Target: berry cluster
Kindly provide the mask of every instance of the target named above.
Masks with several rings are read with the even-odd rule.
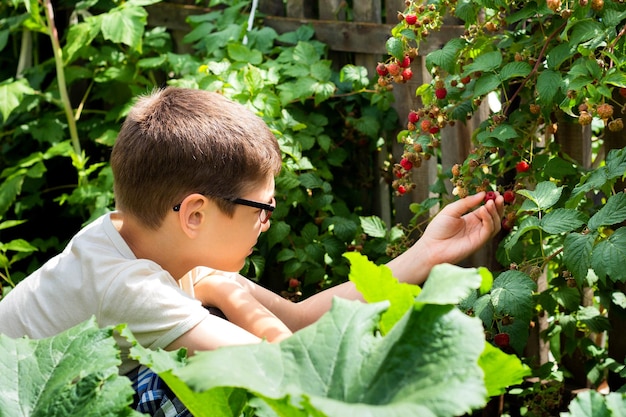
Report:
[[[594,116],[595,116],[603,121],[610,131],[615,132],[623,130],[624,126],[622,118],[618,117],[614,118],[614,108],[611,104],[603,103],[594,108],[590,108],[589,104],[583,103],[578,106],[579,113],[578,118],[579,125],[591,125]],[[620,95],[626,97],[626,88],[620,88]]]

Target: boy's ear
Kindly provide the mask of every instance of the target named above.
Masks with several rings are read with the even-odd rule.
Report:
[[[192,235],[196,233],[205,219],[206,214],[205,211],[210,201],[204,196],[197,193],[188,195],[181,203],[178,213],[180,223],[185,233],[189,235]]]

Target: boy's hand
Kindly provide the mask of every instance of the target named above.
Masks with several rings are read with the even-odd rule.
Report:
[[[496,191],[496,197],[486,201],[484,205],[477,207],[485,200],[485,191],[464,198],[447,205],[436,215],[426,229],[424,234],[416,244],[422,250],[426,250],[433,265],[441,263],[455,263],[462,260],[478,249],[499,232],[504,211],[504,198]]]

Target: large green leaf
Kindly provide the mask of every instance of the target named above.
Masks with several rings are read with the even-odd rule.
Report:
[[[561,196],[564,186],[558,187],[553,183],[549,181],[545,181],[537,184],[535,190],[519,190],[518,193],[528,198],[522,204],[520,211],[545,211],[557,203]]]
[[[362,415],[388,417],[412,415],[429,416],[447,416],[460,415],[484,404],[486,397],[482,371],[477,362],[483,350],[483,331],[480,322],[467,316],[451,306],[426,305],[421,309],[411,309],[385,337],[378,335],[376,329],[381,312],[387,307],[385,303],[367,304],[336,299],[332,310],[315,324],[304,329],[279,344],[262,343],[257,345],[234,347],[196,354],[185,367],[172,371],[175,376],[200,393],[221,387],[241,387],[258,398],[278,400],[290,397],[292,402],[282,404],[287,409],[299,410],[304,406],[302,399],[307,396],[311,405],[328,416]],[[196,416],[210,415],[202,413]]]
[[[126,5],[121,6],[113,9],[107,13],[100,16],[101,20],[101,31],[105,39],[110,40],[116,43],[123,43],[138,51],[142,50],[142,39],[147,19],[147,11],[142,7]]]
[[[563,248],[563,259],[566,266],[575,278],[578,285],[582,287],[583,280],[588,274],[589,269],[591,266],[591,254],[595,238],[594,234],[569,233],[565,238]]]
[[[561,417],[621,417],[625,416],[624,410],[626,410],[626,394],[614,392],[604,395],[593,390],[589,390],[578,393],[576,397],[569,405],[568,412],[561,413]]]
[[[541,219],[540,226],[545,232],[552,234],[558,234],[573,231],[584,225],[587,220],[587,216],[583,212],[571,209],[559,208],[549,212]]]
[[[129,379],[118,376],[119,351],[116,345],[112,328],[99,329],[93,318],[52,338],[32,340],[26,338],[12,339],[0,334],[0,413],[1,417],[36,416],[48,417],[53,416],[128,416],[138,414],[133,412],[129,406],[132,401],[133,393]]]
[[[23,78],[15,81],[10,79],[4,82],[0,83],[0,114],[2,114],[3,119],[6,120],[15,108],[16,109],[20,104],[24,95],[34,94],[34,90],[30,86],[25,78]]]
[[[593,215],[589,221],[588,226],[591,230],[597,230],[598,227],[620,223],[626,219],[626,195],[623,191],[610,197],[609,198],[604,206],[597,212]]]
[[[607,239],[597,244],[594,248],[592,254],[592,266],[594,270],[600,278],[604,278],[608,275],[613,282],[626,282],[626,270],[623,265],[623,260],[626,259],[626,228],[623,227],[618,229]]]

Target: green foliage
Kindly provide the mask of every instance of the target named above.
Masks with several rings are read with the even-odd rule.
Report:
[[[285,289],[290,278],[299,278],[305,295],[348,278],[347,261],[340,255],[346,250],[359,250],[381,263],[390,258],[387,254],[388,233],[371,236],[362,230],[361,217],[374,218],[368,192],[379,181],[374,156],[378,148],[386,146],[384,134],[395,127],[396,115],[390,109],[391,95],[381,96],[368,89],[371,81],[365,69],[351,64],[337,70],[326,57],[326,45],[314,40],[310,25],[282,35],[267,27],[246,28],[248,1],[212,2],[213,11],[188,18],[192,29],[184,38],[193,54],[176,52],[170,34],[163,28],[147,26],[148,7],[157,0],[132,0],[113,5],[100,1],[65,4],[50,9],[60,16],[69,15],[73,24],[59,28],[53,16],[45,15],[44,8],[17,1],[0,9],[0,18],[12,23],[0,29],[2,36],[17,44],[22,41],[23,49],[9,49],[10,42],[1,45],[11,71],[0,72],[1,107],[5,144],[1,154],[0,217],[12,226],[2,238],[2,279],[12,286],[62,248],[69,238],[84,224],[113,208],[112,178],[107,158],[121,123],[134,97],[166,84],[218,91],[259,113],[277,136],[284,155],[284,168],[277,182],[277,207],[270,231],[263,235],[256,250],[242,272],[276,290]],[[53,53],[22,67],[15,64],[48,53],[35,48],[52,43]],[[50,228],[48,218],[64,219]],[[22,241],[29,242],[29,247],[17,244]],[[402,236],[394,230],[394,240]]]
[[[52,338],[37,340],[31,340],[24,338],[12,339],[0,334],[0,388],[2,392],[0,399],[0,416],[7,417],[30,416],[123,416],[142,415],[131,410],[128,406],[132,401],[133,390],[128,379],[118,375],[119,351],[113,337],[114,328],[99,329],[93,319]]]
[[[348,253],[352,276],[367,294],[376,294],[382,301],[370,304],[336,298],[332,309],[318,321],[280,343],[225,347],[214,351],[200,352],[188,359],[184,350],[172,352],[150,350],[140,346],[124,325],[99,329],[93,319],[52,338],[37,341],[0,337],[0,386],[5,394],[0,400],[0,416],[40,415],[133,415],[128,406],[132,393],[128,379],[116,375],[120,352],[115,347],[114,331],[132,343],[131,355],[160,375],[195,416],[283,415],[288,416],[339,416],[352,415],[393,416],[410,415],[452,417],[483,407],[489,395],[499,395],[507,386],[519,384],[528,373],[528,368],[516,358],[486,344],[480,321],[464,314],[454,306],[455,301],[479,287],[488,288],[491,278],[488,272],[443,265],[429,275],[429,287],[413,298],[418,288],[396,282],[382,292],[370,275],[387,276],[390,270],[385,266],[377,266],[360,254]],[[382,315],[398,303],[405,312],[396,317],[385,334],[381,333]],[[458,283],[453,286],[448,274],[451,270]],[[414,299],[412,306],[406,303],[407,296]]]

